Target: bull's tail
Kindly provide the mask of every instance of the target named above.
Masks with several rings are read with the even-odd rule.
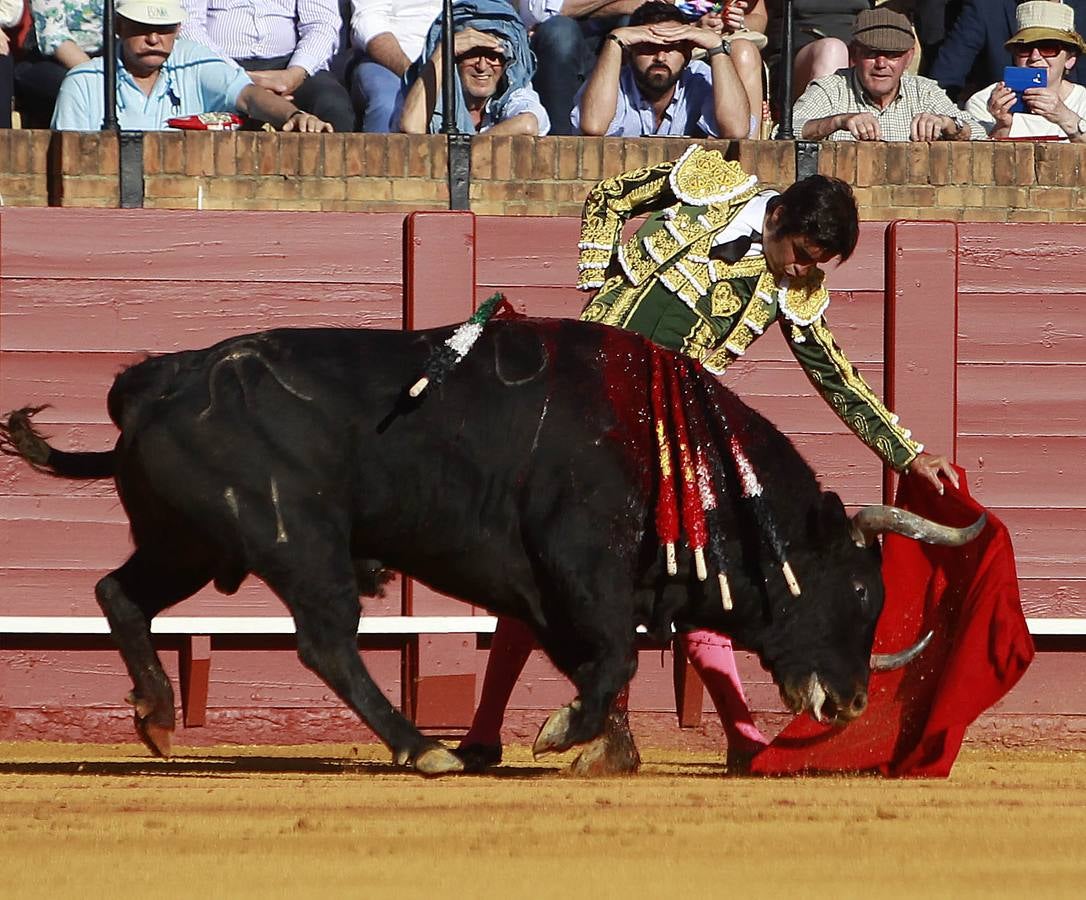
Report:
[[[114,475],[114,451],[84,452],[69,452],[53,448],[33,425],[31,418],[46,407],[25,407],[11,412],[0,423],[0,452],[23,458],[36,469],[56,476],[72,478],[104,478]]]

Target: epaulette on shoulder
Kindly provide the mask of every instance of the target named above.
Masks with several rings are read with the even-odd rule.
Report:
[[[673,167],[669,176],[670,185],[675,196],[684,203],[697,206],[728,202],[746,193],[752,192],[757,183],[757,178],[746,173],[738,163],[727,161],[719,151],[706,149],[698,145],[691,145]]]

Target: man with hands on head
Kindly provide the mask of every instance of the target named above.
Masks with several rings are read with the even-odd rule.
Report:
[[[734,139],[746,138],[752,129],[748,97],[731,59],[731,44],[714,30],[693,24],[672,4],[651,0],[633,12],[629,25],[612,30],[604,41],[597,64],[575,100],[571,120],[578,134],[632,137],[659,135],[707,136]],[[705,62],[691,60],[695,47],[705,51]]]
[[[851,67],[812,81],[793,107],[793,122],[796,133],[804,140],[911,141],[964,140],[984,139],[984,131],[971,115],[962,112],[933,80],[906,73],[914,53],[914,35],[908,18],[884,7],[861,11],[855,18],[849,50]]]
[[[454,34],[455,61],[465,107],[475,131],[496,134],[546,135],[550,120],[529,82],[518,86],[508,84],[507,66],[512,54],[505,38],[467,26]],[[443,47],[439,40],[421,74],[411,85],[404,98],[399,121],[401,132],[424,134],[435,124],[433,119],[439,93],[442,89]]]
[[[971,97],[965,109],[977,118],[992,139],[1042,137],[1051,136],[1077,143],[1086,143],[1086,88],[1067,80],[1067,73],[1076,63],[1078,54],[1086,49],[1086,44],[1075,29],[1073,8],[1048,0],[1031,0],[1020,5],[1016,11],[1017,32],[1006,42],[1015,66],[1046,70],[1047,86],[1022,90],[1021,97],[1027,112],[1010,112],[1019,95],[1000,81],[983,89]]]

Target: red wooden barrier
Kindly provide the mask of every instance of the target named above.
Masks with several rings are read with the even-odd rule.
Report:
[[[115,433],[105,414],[104,395],[117,369],[145,354],[204,345],[231,334],[288,324],[407,328],[460,320],[495,289],[533,315],[577,315],[584,299],[573,290],[578,222],[568,219],[474,217],[466,213],[419,213],[408,223],[400,215],[11,209],[0,212],[0,410],[47,399],[55,405],[40,418],[59,444],[90,448],[106,447]],[[1078,465],[1086,415],[1086,225],[1020,226],[932,223],[867,224],[854,259],[828,274],[834,298],[828,313],[836,338],[878,392],[886,391],[903,421],[932,448],[956,452],[978,497],[1012,527],[1028,616],[1086,618],[1086,599],[1077,546],[1086,521],[1086,489]],[[109,484],[57,482],[0,457],[0,615],[97,615],[92,583],[127,554],[127,525]],[[205,715],[256,740],[329,736],[333,722],[358,732],[335,699],[278,644],[251,655],[246,643],[196,638],[180,655],[189,725],[203,716],[200,675],[209,665],[212,682]],[[813,391],[775,331],[726,376],[727,383],[791,435],[825,481],[854,505],[881,500],[883,475],[879,461],[850,435]],[[120,662],[105,642],[27,647],[0,635],[0,737],[12,737],[44,707],[69,721],[103,716],[128,689]],[[405,655],[398,645],[366,650],[367,664],[387,694],[428,725],[450,728],[467,720],[482,659],[472,640],[422,637]],[[1059,652],[1042,667],[1044,681],[1026,678],[1004,706],[1016,716],[1073,723],[1086,709],[1073,695],[1051,689],[1060,679],[1081,680],[1083,655]],[[261,585],[248,584],[232,599],[208,590],[182,605],[182,615],[282,615],[282,608]],[[634,710],[673,710],[671,659],[646,651],[630,698]],[[513,707],[545,710],[569,699],[569,686],[537,656],[513,696]],[[413,585],[393,585],[385,600],[366,601],[367,613],[466,613],[468,608]],[[746,656],[740,662],[757,713],[779,712],[776,688]],[[254,705],[270,707],[296,727],[263,732],[232,714]],[[700,714],[704,699],[688,682],[682,716],[690,724]]]

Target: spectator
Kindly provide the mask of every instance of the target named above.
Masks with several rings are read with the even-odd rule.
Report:
[[[99,55],[102,50],[103,16],[102,0],[30,0],[37,45],[28,49],[27,57],[15,64],[15,91],[25,127],[48,128],[61,84],[70,69]]]
[[[519,40],[511,41],[496,33],[467,26],[455,31],[454,44],[457,79],[464,101],[463,107],[458,106],[458,127],[462,132],[475,133],[545,135],[550,127],[547,115],[530,83],[531,65],[526,32]],[[439,100],[442,91],[443,51],[439,27],[432,51],[405,94],[399,128],[406,133],[437,133],[443,125]],[[511,46],[519,46],[521,53],[528,55],[528,66],[518,59]],[[519,20],[514,21],[523,33]]]
[[[1066,81],[1065,74],[1075,65],[1078,55],[1086,49],[1083,39],[1075,29],[1074,11],[1070,7],[1051,0],[1030,0],[1019,5],[1016,11],[1017,30],[1007,43],[1015,65],[1046,70],[1047,86],[1026,89],[1020,96],[1029,112],[1011,112],[1018,95],[1001,81],[987,87],[973,95],[968,102],[967,111],[977,118],[993,139],[1005,138],[1054,136],[1077,143],[1086,143],[1086,88]]]
[[[370,133],[385,133],[396,130],[394,116],[398,116],[397,101],[403,78],[412,64],[422,52],[429,29],[442,12],[442,0],[352,0],[351,33],[356,49],[356,64],[351,76],[351,95],[361,119],[361,130]]]
[[[13,32],[22,19],[25,9],[25,0],[0,0],[0,129],[10,129],[12,124],[11,116],[14,91],[14,70],[12,37],[9,33],[10,28]]]
[[[164,130],[168,119],[210,112],[236,112],[266,121],[285,131],[314,132],[332,130],[331,125],[302,110],[282,96],[253,83],[244,70],[200,44],[176,37],[185,13],[179,0],[116,0],[117,32],[120,42],[117,64],[117,117],[122,130]],[[53,122],[54,129],[89,131],[101,129],[104,117],[103,87],[104,69],[101,58],[75,66],[64,79],[57,100]]]
[[[571,115],[576,95],[596,63],[605,36],[614,28],[624,24],[627,16],[640,6],[645,0],[523,0],[519,0],[520,15],[532,35],[532,48],[536,55],[538,67],[533,83],[549,116],[552,134],[572,135]]]
[[[792,93],[790,98],[777,97],[777,106],[796,101],[812,80],[835,72],[849,65],[848,45],[851,39],[851,28],[857,14],[871,7],[869,0],[793,0],[793,49],[794,55]],[[765,54],[774,84],[783,84],[780,65],[783,5],[781,0],[766,0],[768,20],[766,31],[768,42]]]
[[[576,97],[571,121],[577,134],[625,136],[677,135],[746,138],[752,129],[748,98],[731,59],[731,44],[713,30],[693,24],[674,6],[660,0],[651,0],[635,10],[628,25],[610,32],[590,77]],[[706,63],[690,59],[695,46],[706,52]]]
[[[699,24],[715,31],[730,42],[732,61],[746,92],[752,118],[751,137],[760,137],[763,120],[769,122],[768,109],[764,109],[765,103],[765,74],[761,51],[768,43],[764,33],[767,22],[764,0],[732,0],[723,4],[722,10],[709,12],[699,18]],[[705,5],[717,6],[721,4],[708,4],[678,3],[679,8],[698,10]]]
[[[208,46],[224,57],[232,59],[248,72],[253,82],[293,102],[298,108],[332,124],[335,131],[353,131],[355,126],[354,110],[347,89],[327,69],[338,47],[341,22],[337,0],[233,0],[229,3],[201,0],[182,0],[188,16],[180,31],[180,37]]]
[[[454,42],[457,82],[465,102],[456,106],[456,127],[467,134],[485,131],[510,135],[545,135],[551,124],[539,96],[532,88],[532,74],[536,68],[524,24],[505,0],[460,0],[453,7]],[[444,120],[441,85],[442,57],[442,23],[440,19],[430,27],[422,53],[405,76],[405,89],[401,92],[402,116],[397,115],[401,130],[417,134],[440,132]]]
[[[933,80],[905,72],[913,57],[915,39],[910,23],[905,16],[885,8],[862,11],[856,18],[849,50],[850,68],[813,80],[794,107],[794,127],[797,134],[807,140],[919,141],[984,139],[984,131],[973,118],[959,109]]]
[[[961,12],[939,50],[929,74],[956,101],[964,100],[968,94],[962,88],[990,85],[1002,79],[1004,67],[1012,64],[1011,55],[1007,48],[1012,32],[1016,31],[1016,18],[1017,0],[965,0]],[[1076,30],[1081,35],[1086,27],[1086,0],[1069,0],[1068,4],[1074,11]],[[1066,80],[1079,81],[1075,71],[1071,69],[1065,75]]]

